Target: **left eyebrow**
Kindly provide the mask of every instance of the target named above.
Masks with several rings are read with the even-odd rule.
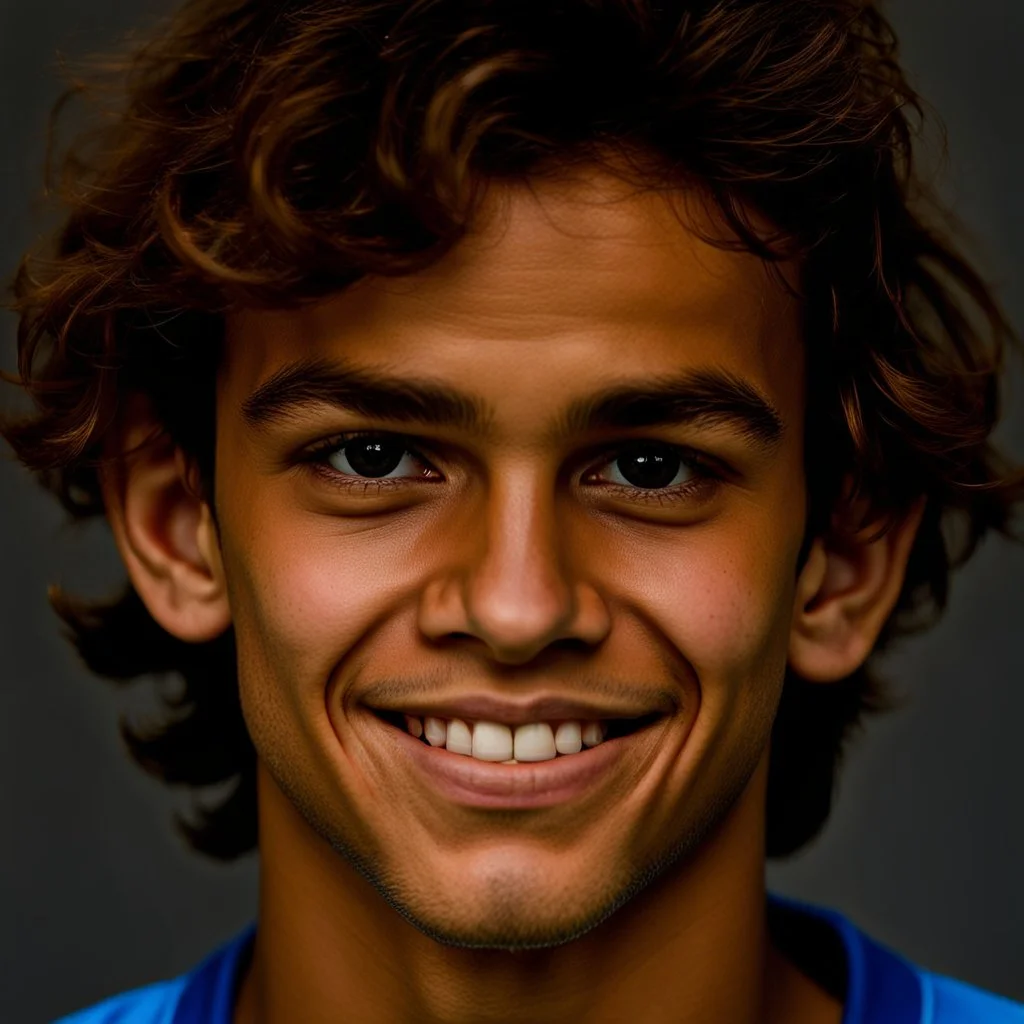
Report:
[[[776,449],[786,432],[783,418],[771,401],[753,383],[723,369],[703,368],[687,371],[677,376],[657,378],[640,386],[628,385],[616,386],[572,404],[554,428],[556,436],[570,436],[576,433],[601,429],[623,429],[664,425],[727,426],[737,431],[744,440],[768,452]]]
[[[324,359],[305,359],[286,365],[257,387],[241,406],[244,420],[255,429],[292,415],[309,404],[326,404],[348,410],[369,418],[462,429],[484,436],[493,432],[493,412],[476,397],[434,381],[393,377]],[[617,385],[576,401],[557,419],[547,437],[548,442],[600,430],[676,425],[724,425],[736,430],[745,441],[770,452],[779,445],[785,430],[783,419],[772,403],[755,385],[738,375],[716,368],[705,368],[634,384]]]

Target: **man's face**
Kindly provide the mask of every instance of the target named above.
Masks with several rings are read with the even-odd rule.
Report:
[[[727,815],[764,759],[785,669],[804,516],[802,347],[799,308],[758,259],[700,242],[662,196],[634,195],[596,171],[572,184],[494,188],[475,234],[429,270],[399,279],[374,278],[303,312],[246,311],[231,316],[219,393],[216,491],[222,549],[237,640],[243,709],[263,766],[313,829],[366,874],[394,907],[442,941],[504,947],[562,942],[590,928],[658,871],[699,845]],[[414,738],[403,717],[444,719],[452,745],[477,724],[478,753],[502,759],[502,742],[513,742],[520,764],[482,760]],[[551,735],[569,750],[605,728],[605,741],[569,754],[550,750]]]

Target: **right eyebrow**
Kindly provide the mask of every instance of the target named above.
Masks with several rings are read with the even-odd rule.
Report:
[[[386,377],[374,372],[323,359],[302,359],[286,365],[257,387],[242,405],[242,417],[251,427],[260,428],[276,420],[287,418],[309,404],[325,404],[346,409],[370,418],[458,428],[486,435],[491,430],[491,419],[480,400],[434,381]]]

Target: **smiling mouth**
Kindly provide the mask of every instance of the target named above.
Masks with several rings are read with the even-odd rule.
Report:
[[[608,741],[633,735],[663,717],[658,711],[638,717],[592,720],[555,720],[530,722],[513,727],[490,721],[413,715],[374,709],[375,716],[389,725],[419,740],[422,744],[481,761],[509,765],[541,762],[569,757]]]

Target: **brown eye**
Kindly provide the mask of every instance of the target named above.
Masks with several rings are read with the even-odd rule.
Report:
[[[632,446],[619,452],[613,461],[609,462],[609,482],[647,489],[659,489],[685,484],[697,474],[678,449],[665,445],[644,444]]]
[[[361,477],[379,479],[393,476],[406,461],[406,472],[396,474],[400,476],[419,476],[416,459],[409,453],[402,440],[382,437],[360,437],[346,441],[335,449],[327,460],[328,464],[339,473]]]

